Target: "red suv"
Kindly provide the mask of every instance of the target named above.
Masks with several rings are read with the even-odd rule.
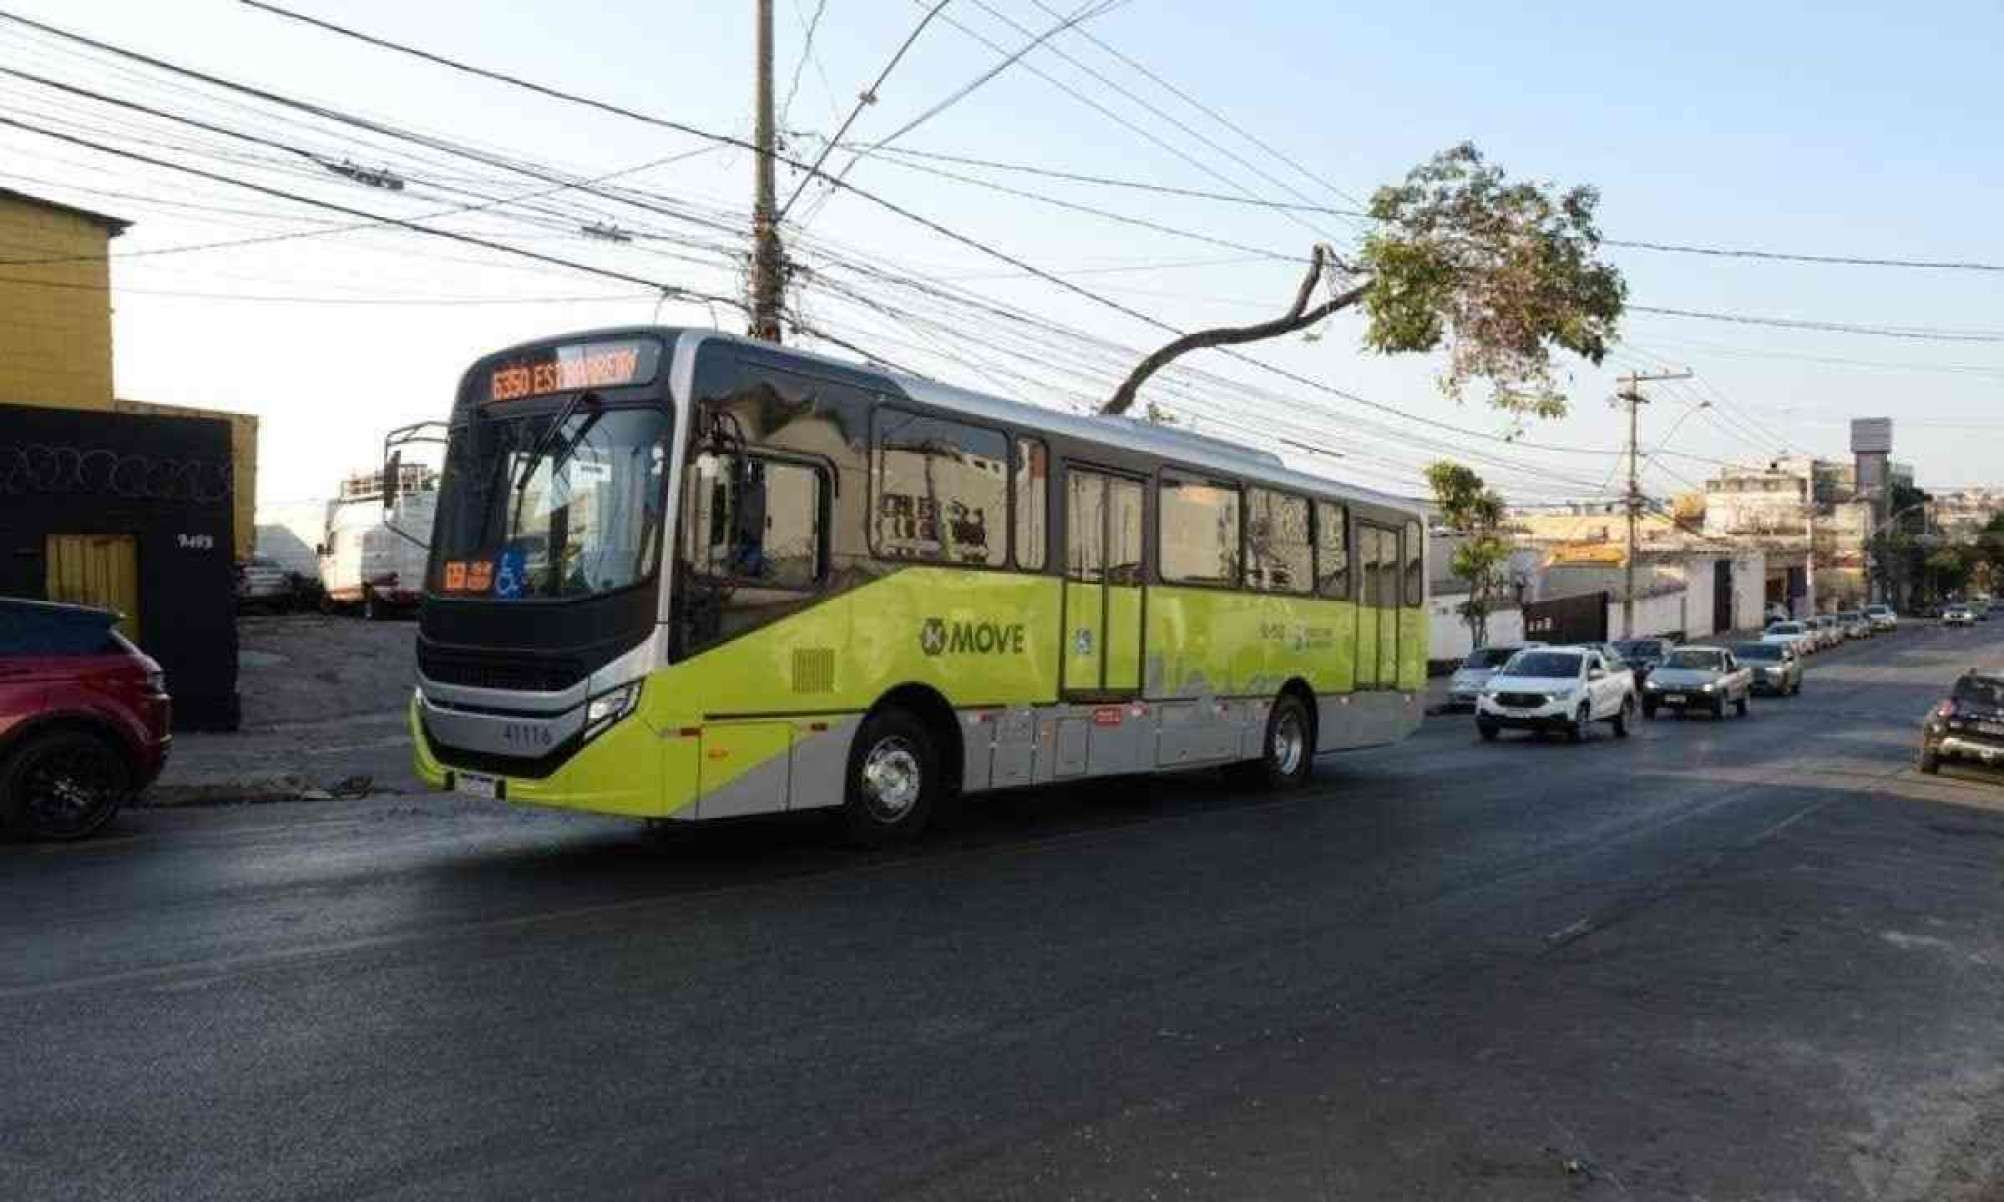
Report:
[[[88,607],[0,597],[0,830],[37,839],[79,839],[102,827],[127,799],[147,787],[162,769],[170,746],[170,702],[159,665],[114,631],[115,613]]]

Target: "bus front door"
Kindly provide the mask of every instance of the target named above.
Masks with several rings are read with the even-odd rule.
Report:
[[[1141,685],[1143,487],[1139,481],[1089,470],[1068,469],[1066,514],[1067,552],[1063,689],[1068,696],[1136,693]]]

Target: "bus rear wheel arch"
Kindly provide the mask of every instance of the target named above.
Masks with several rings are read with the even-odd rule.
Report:
[[[1313,695],[1301,681],[1291,681],[1278,695],[1269,711],[1261,746],[1260,758],[1243,765],[1244,773],[1255,783],[1274,790],[1297,788],[1311,777],[1316,744],[1317,722]]]

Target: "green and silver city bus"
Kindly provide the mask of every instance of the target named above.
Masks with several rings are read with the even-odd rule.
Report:
[[[464,377],[453,411],[418,636],[419,683],[410,710],[418,770],[431,785],[537,806],[690,821],[813,808],[835,810],[859,840],[894,838],[920,830],[940,797],[1093,777],[1237,764],[1276,787],[1304,781],[1315,753],[1389,743],[1414,731],[1421,717],[1427,643],[1422,514],[1408,502],[1290,470],[1274,455],[1132,419],[1071,415],[704,330],[637,328],[589,332],[511,348],[479,361]]]

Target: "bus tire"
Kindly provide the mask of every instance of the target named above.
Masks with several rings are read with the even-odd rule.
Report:
[[[1298,788],[1311,776],[1314,751],[1314,722],[1300,696],[1288,691],[1278,697],[1270,710],[1260,760],[1250,766],[1263,787],[1274,790]]]
[[[892,707],[872,712],[859,727],[849,758],[841,820],[848,841],[859,846],[879,846],[914,838],[926,827],[944,784],[940,757],[932,735],[925,723],[905,709]]]

